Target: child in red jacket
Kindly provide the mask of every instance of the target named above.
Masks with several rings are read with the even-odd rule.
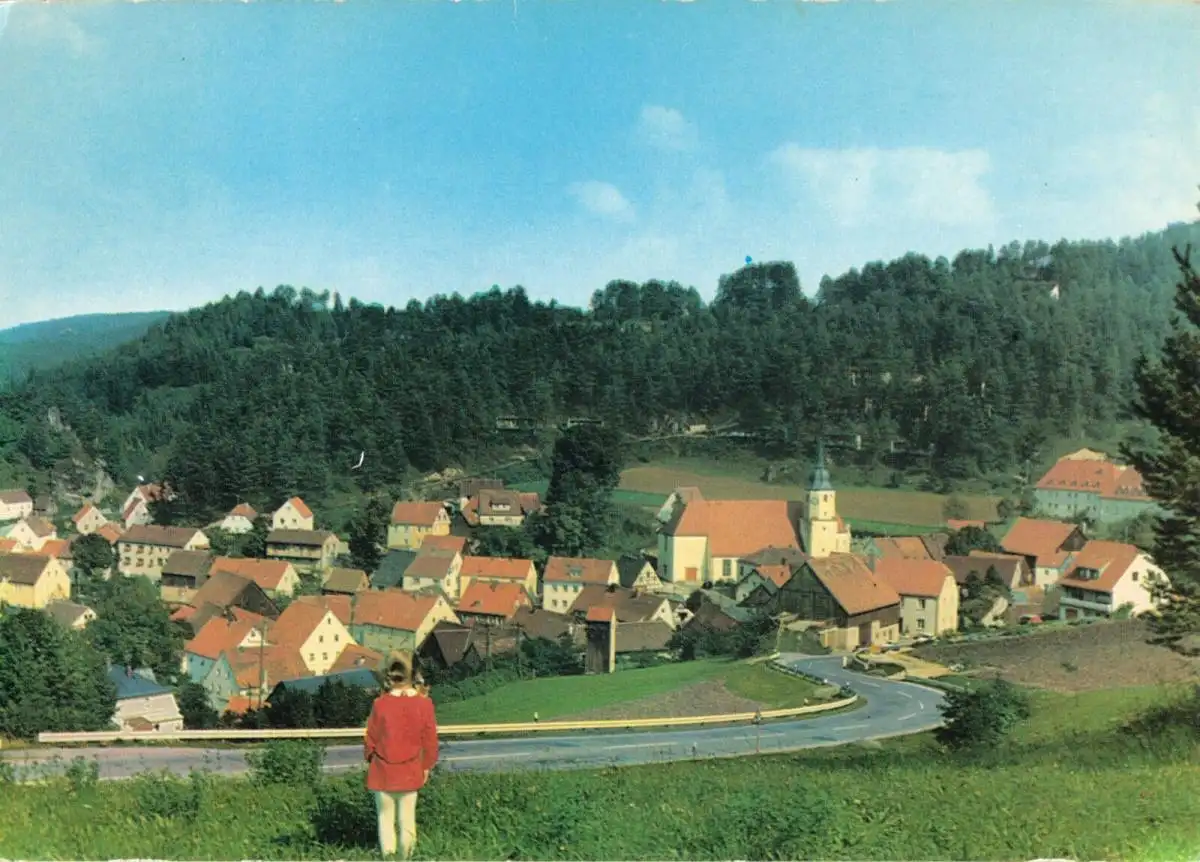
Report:
[[[439,755],[436,719],[432,700],[418,688],[414,678],[412,657],[397,652],[390,661],[386,674],[386,691],[375,700],[368,722],[364,744],[364,755],[368,765],[366,787],[376,796],[378,815],[378,831],[381,851],[386,857],[397,852],[397,825],[399,825],[399,849],[404,858],[410,858],[416,841],[415,811],[418,791],[424,786]]]

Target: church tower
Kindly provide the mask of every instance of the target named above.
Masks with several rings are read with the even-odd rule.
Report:
[[[811,557],[818,558],[826,557],[833,553],[850,553],[850,533],[836,513],[836,492],[832,485],[829,472],[826,466],[823,442],[819,442],[816,463],[810,477],[801,529],[801,536],[805,552]]]

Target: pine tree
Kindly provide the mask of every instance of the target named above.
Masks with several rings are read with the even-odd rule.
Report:
[[[1190,651],[1193,636],[1200,634],[1200,276],[1190,261],[1190,245],[1184,253],[1174,252],[1181,274],[1175,300],[1177,315],[1158,362],[1141,359],[1134,375],[1140,396],[1133,406],[1137,415],[1149,421],[1158,433],[1158,440],[1151,444],[1130,441],[1122,453],[1141,474],[1147,491],[1164,509],[1156,524],[1153,557],[1169,579],[1169,584],[1159,584],[1156,593],[1164,603],[1159,616],[1152,617],[1152,643]]]

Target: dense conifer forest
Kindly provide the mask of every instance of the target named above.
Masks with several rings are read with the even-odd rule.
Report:
[[[1157,351],[1166,333],[1178,271],[1170,251],[1200,239],[1200,223],[1121,241],[1012,244],[933,260],[914,254],[823,280],[813,298],[806,297],[791,263],[753,264],[722,278],[712,302],[678,283],[613,281],[593,296],[589,310],[531,301],[521,288],[433,298],[392,309],[287,286],[237,295],[167,319],[140,338],[106,354],[30,373],[25,381],[0,395],[0,453],[11,476],[48,473],[67,459],[99,458],[122,488],[139,473],[167,477],[198,511],[221,512],[240,500],[273,505],[286,492],[319,501],[351,476],[366,490],[397,488],[416,475],[455,465],[469,467],[533,439],[534,432],[498,430],[500,418],[548,428],[571,417],[595,418],[630,436],[650,436],[680,424],[704,423],[754,432],[753,445],[775,459],[803,454],[818,435],[862,435],[853,457],[867,464],[895,448],[931,453],[925,465],[945,483],[1016,469],[1048,439],[1074,435],[1128,417],[1136,358]],[[348,471],[365,449],[364,469]]]

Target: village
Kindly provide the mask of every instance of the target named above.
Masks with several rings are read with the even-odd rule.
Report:
[[[399,501],[393,504],[382,561],[374,572],[347,567],[347,545],[336,533],[317,529],[313,510],[296,496],[271,511],[264,558],[220,556],[211,549],[210,533],[247,534],[260,514],[244,503],[207,527],[160,526],[152,523],[150,504],[164,491],[158,484],[139,484],[111,515],[87,502],[73,515],[71,534],[62,537],[26,490],[0,491],[0,607],[40,609],[68,628],[84,629],[97,615],[78,599],[73,549],[83,536],[100,536],[115,549],[115,576],[145,578],[157,585],[162,601],[189,632],[181,670],[203,688],[214,711],[231,716],[262,707],[282,685],[314,690],[328,679],[371,688],[383,657],[393,650],[414,651],[426,666],[445,668],[518,652],[523,637],[571,643],[584,655],[587,673],[609,673],[652,659],[672,658],[675,633],[700,630],[727,632],[768,617],[796,649],[817,653],[875,651],[954,637],[964,628],[1035,625],[1052,616],[1063,620],[1142,615],[1156,607],[1155,584],[1167,579],[1145,550],[1128,543],[1090,539],[1081,524],[1126,519],[1153,508],[1135,471],[1087,449],[1060,458],[1035,486],[1037,517],[1017,517],[999,539],[999,550],[954,550],[953,536],[986,533],[994,524],[948,519],[944,529],[917,537],[855,537],[842,515],[822,450],[800,501],[707,499],[696,487],[678,487],[657,513],[657,546],[637,556],[612,560],[550,557],[541,569],[531,560],[475,555],[480,530],[519,526],[542,506],[538,494],[507,489],[497,480],[466,480],[452,500]],[[119,699],[114,724],[121,730],[180,730],[184,725],[174,693],[143,668],[111,668]]]

